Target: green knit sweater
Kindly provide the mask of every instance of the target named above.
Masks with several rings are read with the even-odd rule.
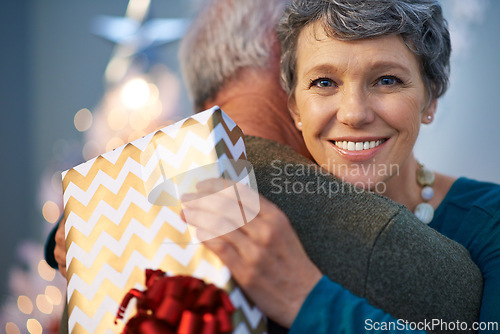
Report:
[[[462,321],[473,322],[478,320],[482,291],[482,277],[465,248],[422,223],[405,207],[377,194],[365,192],[351,185],[344,183],[288,147],[262,138],[245,136],[248,159],[255,171],[259,192],[280,207],[288,216],[310,258],[328,278],[361,297],[376,308],[380,308],[399,320],[422,321],[426,319],[441,319],[445,321]]]

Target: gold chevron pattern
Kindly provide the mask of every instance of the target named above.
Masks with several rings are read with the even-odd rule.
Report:
[[[246,157],[242,132],[231,119],[218,108],[214,107],[93,159],[63,173],[63,183],[66,225],[69,329],[71,333],[120,333],[129,317],[133,316],[133,308],[127,311],[124,321],[114,325],[114,318],[119,305],[126,293],[132,288],[144,289],[144,269],[149,268],[160,268],[170,275],[187,274],[204,279],[226,289],[237,310],[234,315],[235,333],[265,333],[266,321],[262,314],[232,281],[228,270],[215,255],[201,245],[193,243],[189,230],[179,216],[181,207],[177,200],[177,195],[164,188],[159,196],[173,204],[169,207],[155,204],[148,195],[156,188],[168,180],[177,186],[188,190],[198,181],[200,173],[192,176],[188,172],[194,168],[206,168],[210,165],[221,164],[218,168],[222,173],[238,175],[247,172],[244,164],[222,164],[220,160],[245,161]]]

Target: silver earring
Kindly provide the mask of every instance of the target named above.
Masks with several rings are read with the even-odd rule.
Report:
[[[431,121],[432,120],[432,116],[430,115],[428,115],[427,118],[428,121]]]
[[[298,127],[301,128],[302,128],[302,122],[299,121],[297,124]]]

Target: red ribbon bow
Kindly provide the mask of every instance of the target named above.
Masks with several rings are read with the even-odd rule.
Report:
[[[137,298],[137,314],[128,321],[124,329],[123,334],[134,333],[155,334],[159,333],[186,334],[224,334],[232,331],[232,314],[235,309],[225,291],[211,284],[207,284],[202,280],[189,276],[166,276],[163,271],[146,269],[146,291],[131,289],[125,296],[116,315],[116,319],[123,319],[123,315],[132,298]]]

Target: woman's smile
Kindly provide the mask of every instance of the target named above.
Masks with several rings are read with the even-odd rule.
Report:
[[[351,141],[343,140],[338,140],[332,141],[333,144],[344,151],[364,151],[372,149],[379,146],[384,143],[387,139],[380,139],[382,140]]]
[[[321,24],[311,24],[303,29],[298,37],[297,58],[297,85],[291,100],[290,109],[297,126],[301,130],[307,147],[317,163],[323,166],[339,165],[345,168],[331,168],[331,172],[346,181],[369,189],[375,184],[386,181],[394,176],[394,170],[398,173],[405,167],[418,135],[422,118],[433,113],[436,103],[430,103],[423,80],[418,58],[410,51],[399,36],[387,36],[378,38],[349,41],[343,41],[327,36]],[[360,166],[374,171],[366,175],[358,172]]]
[[[334,140],[330,141],[333,145],[333,149],[337,151],[339,155],[343,156],[347,161],[355,162],[372,161],[372,159],[388,140],[387,138],[380,138],[382,139],[362,140]]]

